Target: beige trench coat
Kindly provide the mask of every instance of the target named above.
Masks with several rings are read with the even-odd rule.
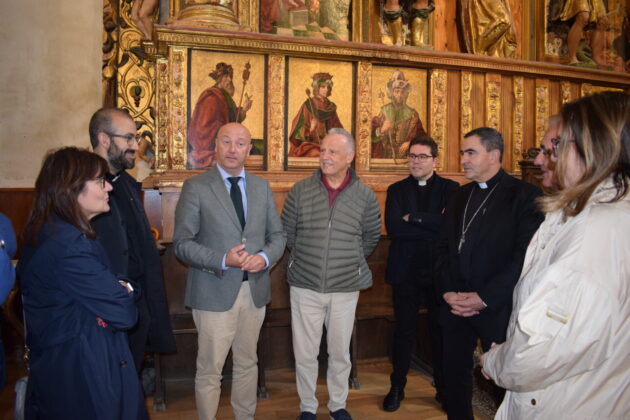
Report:
[[[509,323],[506,343],[489,350],[483,368],[498,385],[508,390],[495,418],[508,420],[525,419],[630,419],[630,193],[620,202],[606,203],[613,195],[610,181],[605,181],[597,189],[586,208],[577,216],[563,223],[559,212],[549,214],[530,243],[521,277],[514,292],[514,309]]]

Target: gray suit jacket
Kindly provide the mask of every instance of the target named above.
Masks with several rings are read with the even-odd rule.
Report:
[[[243,272],[236,268],[229,268],[224,271],[221,266],[223,256],[233,247],[242,243],[245,237],[246,251],[251,254],[264,251],[269,259],[270,267],[257,273],[249,274],[249,284],[254,303],[258,308],[266,305],[271,299],[269,268],[275,264],[283,254],[286,239],[269,184],[266,180],[246,172],[247,220],[243,230],[226,187],[217,168],[213,167],[209,171],[191,178],[184,183],[175,214],[175,223],[174,242],[176,256],[189,266],[189,271],[186,289],[185,304],[191,308],[210,311],[227,311],[233,306],[242,283]]]

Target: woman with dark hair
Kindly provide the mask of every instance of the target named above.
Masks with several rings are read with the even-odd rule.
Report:
[[[496,419],[626,419],[630,417],[630,277],[630,192],[630,168],[627,150],[630,132],[630,96],[620,92],[604,92],[563,105],[558,138],[552,140],[554,156],[557,160],[554,175],[558,191],[540,200],[546,218],[529,245],[521,277],[514,291],[513,308],[505,342],[492,348],[480,358],[485,375],[508,390]]]
[[[134,302],[138,292],[125,280],[119,279],[111,272],[105,251],[96,240],[90,221],[94,216],[109,210],[108,193],[112,188],[104,177],[108,170],[106,160],[86,150],[68,147],[47,154],[36,182],[34,204],[24,231],[25,246],[18,267],[21,280],[30,368],[26,399],[25,419],[146,419],[147,415],[142,393],[128,345],[125,331],[136,324],[137,312]]]

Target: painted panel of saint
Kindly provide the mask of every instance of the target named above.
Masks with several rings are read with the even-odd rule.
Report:
[[[214,165],[215,139],[219,128],[226,123],[238,121],[244,124],[252,132],[253,154],[264,154],[264,99],[265,85],[264,76],[265,72],[264,57],[260,55],[215,52],[192,50],[190,62],[190,91],[188,108],[190,117],[187,136],[187,169],[204,169]],[[260,93],[256,98],[252,92]]]
[[[407,154],[410,141],[417,136],[426,135],[423,119],[426,121],[426,92],[427,74],[426,70],[410,69],[393,69],[389,67],[374,66],[372,82],[372,101],[371,148],[371,159],[392,159],[397,163],[404,160]]]
[[[336,40],[350,40],[350,0],[260,0],[260,27],[262,32],[284,35]]]
[[[352,64],[334,62],[299,59],[290,59],[289,64],[289,92],[288,99],[289,133],[288,157],[319,157],[319,144],[330,128],[344,128],[352,132],[352,99],[353,95],[352,70]]]

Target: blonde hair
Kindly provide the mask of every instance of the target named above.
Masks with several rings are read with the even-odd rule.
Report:
[[[561,120],[559,131],[559,144],[556,152],[558,157],[554,173],[555,181],[560,189],[548,197],[542,198],[539,202],[543,211],[548,212],[563,209],[565,219],[579,214],[584,208],[595,189],[603,181],[612,175],[617,192],[611,201],[617,201],[627,194],[630,175],[626,159],[622,154],[622,141],[627,141],[630,125],[630,96],[622,92],[602,92],[565,104],[560,114]],[[566,178],[570,162],[569,158],[572,153],[580,162],[583,171],[574,185],[567,185]]]

